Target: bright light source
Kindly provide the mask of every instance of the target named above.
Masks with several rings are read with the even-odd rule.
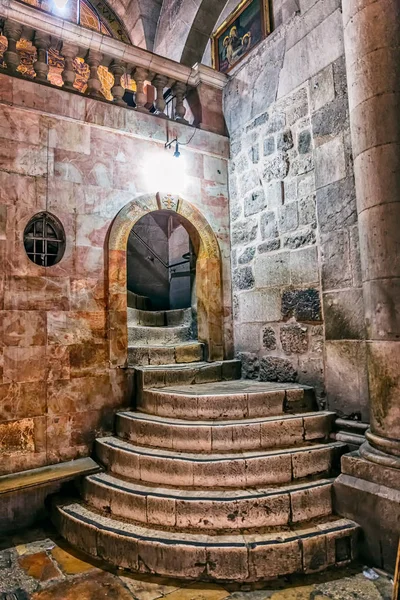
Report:
[[[186,179],[185,172],[185,157],[180,153],[179,161],[175,156],[172,148],[167,148],[155,155],[151,154],[146,162],[146,178],[147,188],[155,192],[159,191],[172,194],[183,194],[185,190]]]
[[[68,2],[68,0],[54,0],[54,3],[57,9],[62,12],[65,9]]]

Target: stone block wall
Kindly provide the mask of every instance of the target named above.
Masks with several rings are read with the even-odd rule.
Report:
[[[31,82],[0,74],[0,474],[14,472],[71,459],[89,454],[94,436],[111,429],[115,410],[131,402],[126,371],[110,366],[107,321],[107,287],[108,235],[112,223],[121,208],[139,196],[158,192],[158,164],[164,157],[167,134],[186,142],[194,132],[192,128]],[[229,222],[227,191],[228,141],[225,137],[199,130],[182,153],[182,197],[201,211],[215,232],[221,249],[224,280],[224,341],[227,354],[232,352]],[[66,232],[66,252],[60,263],[48,268],[37,266],[28,259],[23,246],[23,229],[34,214],[47,209],[60,220]]]
[[[224,109],[231,140],[231,159],[229,176],[234,302],[235,350],[243,358],[243,376],[264,380],[298,381],[315,386],[321,406],[328,406],[344,416],[359,412],[364,420],[368,420],[364,327],[356,210],[343,41],[343,26],[339,0],[300,1],[300,6],[291,8],[287,1],[281,13],[282,21],[265,41],[234,69],[224,95]]]

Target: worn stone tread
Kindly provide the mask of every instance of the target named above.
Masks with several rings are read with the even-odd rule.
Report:
[[[101,515],[81,503],[57,502],[54,508],[54,518],[63,536],[71,543],[93,556],[107,560],[113,564],[137,571],[178,577],[233,581],[254,581],[273,578],[290,573],[310,572],[338,564],[345,564],[355,557],[358,528],[356,523],[347,519],[330,519],[326,522],[268,532],[264,531],[213,536],[202,534],[167,531],[136,525]],[[342,540],[341,549],[338,553],[337,540]]]
[[[125,411],[116,414],[116,431],[119,437],[130,441],[136,444],[192,452],[226,451],[232,448],[236,451],[278,447],[288,445],[298,445],[305,441],[320,440],[327,440],[331,430],[335,413],[328,411],[312,412],[232,420],[190,420],[162,417],[145,413]]]
[[[141,325],[151,327],[157,327],[169,325],[190,325],[192,318],[192,308],[180,309],[174,309],[162,311],[152,311],[130,308],[128,308],[128,326]]]
[[[195,381],[189,385],[178,385],[174,386],[166,385],[157,387],[144,384],[138,391],[136,408],[143,412],[168,418],[178,418],[188,420],[200,420],[204,419],[223,420],[251,418],[279,415],[286,413],[302,413],[316,410],[317,406],[313,389],[308,386],[304,386],[297,384],[250,382],[243,380],[232,380],[197,384]]]
[[[128,343],[130,347],[134,344],[163,346],[165,344],[175,344],[189,341],[191,338],[191,329],[189,325],[152,326],[134,325],[132,326],[128,325]]]
[[[84,500],[97,509],[119,517],[152,526],[167,526],[177,528],[195,530],[236,530],[246,528],[284,526],[288,524],[328,516],[332,511],[332,487],[334,479],[323,479],[267,488],[220,490],[213,489],[207,490],[162,488],[124,480],[106,472],[86,478],[84,484]]]
[[[165,484],[180,487],[226,487],[233,488],[288,483],[293,480],[318,474],[328,475],[338,467],[340,456],[348,447],[340,442],[331,442],[324,444],[312,444],[275,450],[241,451],[234,453],[223,453],[197,454],[135,445],[115,437],[110,436],[96,440],[96,453],[100,461],[115,474],[132,479],[161,485]]]

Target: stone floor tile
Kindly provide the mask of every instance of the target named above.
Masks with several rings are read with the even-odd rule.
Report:
[[[72,578],[37,592],[32,595],[30,600],[132,600],[133,596],[131,594],[116,577],[108,573],[94,573],[79,579]]]
[[[177,590],[181,587],[182,582],[177,582],[177,580],[160,577],[125,573],[119,576],[123,583],[134,596],[136,600],[155,600]]]
[[[315,586],[311,585],[312,586],[303,586],[288,588],[287,589],[278,591],[272,594],[271,600],[309,600],[314,599],[314,596],[311,596],[312,592],[315,592]]]
[[[195,583],[183,588],[179,589],[166,596],[166,600],[221,600],[228,597],[230,595],[228,591],[221,586],[216,584],[200,583]]]
[[[51,551],[52,556],[58,564],[62,571],[67,575],[81,574],[94,569],[97,568],[93,565],[78,557],[80,556],[78,552],[74,550],[72,554],[69,552],[58,546],[55,546]]]
[[[388,597],[382,596],[373,582],[364,577],[362,573],[360,573],[351,578],[349,577],[344,578],[317,585],[316,588],[321,595],[326,595],[329,599],[334,600],[389,600],[390,596]]]
[[[43,582],[62,577],[62,573],[45,552],[40,552],[33,554],[26,554],[19,557],[18,562],[19,566],[31,577],[40,581]]]

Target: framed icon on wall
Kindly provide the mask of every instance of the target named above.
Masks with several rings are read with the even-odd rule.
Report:
[[[270,10],[268,0],[243,0],[215,32],[212,36],[212,52],[213,66],[216,70],[227,73],[255,47],[260,42],[270,33]]]

